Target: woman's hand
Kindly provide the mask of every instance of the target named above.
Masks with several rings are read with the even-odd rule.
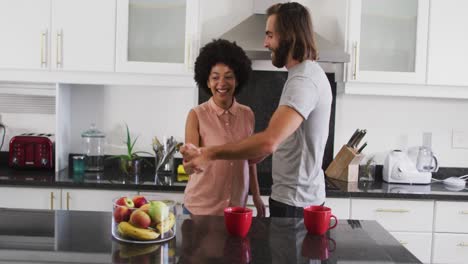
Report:
[[[253,201],[255,206],[257,210],[257,217],[265,217],[266,215],[266,208],[264,204],[262,199],[261,199],[260,195],[254,195],[253,197]]]

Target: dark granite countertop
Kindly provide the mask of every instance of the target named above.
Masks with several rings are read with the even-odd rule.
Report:
[[[225,230],[223,217],[213,216],[177,216],[176,238],[164,243],[146,245],[121,243],[113,239],[110,231],[111,219],[111,212],[61,211],[0,209],[0,262],[71,263],[247,263],[325,263],[422,263],[407,250],[375,221],[344,220],[339,222],[338,226],[323,236],[307,235],[302,219],[282,218],[254,218],[247,238],[242,239],[229,236]]]
[[[130,177],[120,173],[118,169],[106,169],[104,173],[95,173],[73,174],[70,170],[66,169],[56,173],[52,171],[24,170],[14,170],[7,167],[0,167],[0,186],[71,188],[121,190],[154,191],[171,192],[182,192],[185,190],[186,182],[179,182],[175,181],[175,176],[170,174],[160,173],[159,176],[162,181],[171,182],[171,185],[164,185],[157,181],[152,173],[147,173],[137,177]],[[446,186],[440,182],[435,182],[429,185],[389,184],[378,179],[374,182],[361,182],[349,183],[327,178],[326,183],[327,197],[340,197],[344,198],[348,197],[379,198],[426,199],[468,201],[468,186],[461,190],[455,190]],[[259,174],[259,178],[267,179],[260,181],[260,191],[261,195],[270,195],[271,191],[271,175]]]

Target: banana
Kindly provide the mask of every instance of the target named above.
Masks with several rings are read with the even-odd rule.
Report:
[[[128,258],[137,256],[142,255],[144,255],[152,253],[160,248],[159,244],[142,245],[138,245],[130,244],[132,245],[122,244],[120,248],[119,256],[122,258]]]
[[[138,240],[153,240],[159,237],[159,234],[149,229],[145,229],[136,227],[127,222],[124,221],[119,223],[118,227],[118,231],[122,236],[127,237]]]
[[[157,224],[156,228],[159,232],[160,233],[164,233],[168,231],[174,226],[175,222],[175,217],[173,213],[169,213],[169,216],[163,221]]]

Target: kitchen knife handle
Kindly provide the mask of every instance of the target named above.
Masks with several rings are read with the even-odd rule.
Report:
[[[54,193],[55,192],[50,192],[50,209],[53,210],[54,210],[54,202],[53,202],[55,198]]]
[[[69,210],[70,209],[69,204],[69,202],[71,197],[69,192],[67,192],[66,199],[67,199],[66,204],[67,210]]]

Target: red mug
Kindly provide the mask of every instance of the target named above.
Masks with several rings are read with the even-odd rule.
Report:
[[[322,235],[330,229],[335,228],[338,222],[337,218],[331,214],[331,209],[327,207],[323,206],[309,206],[304,208],[304,213],[303,211],[304,219],[304,223],[307,229],[310,234],[318,235]],[[330,221],[331,217],[335,219],[335,224],[330,227]]]
[[[250,228],[252,220],[252,210],[248,208],[240,207],[228,207],[224,209],[224,213],[225,225],[227,230],[230,234],[234,236],[245,237],[247,234]]]
[[[330,253],[336,249],[336,244],[334,240],[330,238],[326,237],[326,235],[316,236],[315,235],[307,234],[304,238],[302,246],[302,250],[301,252],[304,257],[311,259],[327,260],[330,256]],[[332,242],[332,246],[330,246],[330,242]]]

